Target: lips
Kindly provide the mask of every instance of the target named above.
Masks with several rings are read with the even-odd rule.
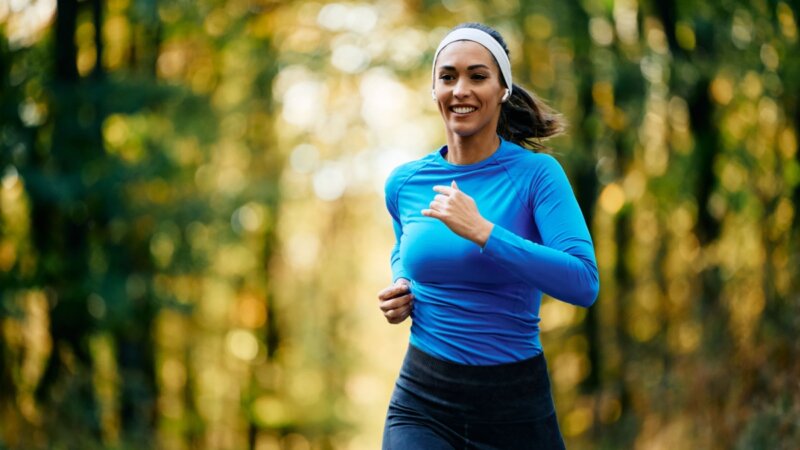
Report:
[[[468,114],[477,110],[477,108],[473,106],[459,105],[458,106],[454,106],[450,107],[451,111],[457,114]]]

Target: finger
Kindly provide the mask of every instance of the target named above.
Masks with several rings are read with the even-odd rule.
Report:
[[[386,312],[384,315],[389,322],[394,324],[399,323],[406,319],[410,313],[411,309],[410,307],[405,307]]]
[[[434,201],[437,201],[442,203],[446,202],[449,198],[448,196],[442,194],[438,194],[434,197]]]
[[[444,216],[442,213],[436,210],[432,209],[425,209],[421,210],[422,215],[429,217],[432,217],[441,220]]]
[[[384,289],[378,293],[378,298],[382,300],[387,300],[398,296],[408,292],[410,288],[408,284],[399,284],[390,286]]]
[[[390,323],[399,323],[404,319],[403,315],[403,311],[397,309],[393,309],[393,310],[383,313],[383,317],[386,317],[386,320]]]
[[[411,311],[410,309],[402,312],[393,323],[397,324],[402,322],[408,318],[410,315]]]
[[[437,185],[433,187],[433,190],[441,194],[450,195],[455,191],[451,188],[452,187],[441,185]]]
[[[410,294],[383,301],[379,304],[379,308],[384,312],[406,306],[407,305],[412,302],[414,296]]]
[[[399,308],[392,309],[384,312],[384,316],[391,319],[392,318],[398,318],[405,314],[409,312],[411,308],[408,304],[404,306]]]
[[[388,299],[392,297],[392,295],[391,294],[398,288],[395,286],[390,286],[381,290],[377,295],[378,298],[383,300]]]
[[[452,180],[451,184],[451,188],[457,191],[460,190],[457,185],[455,180]]]
[[[384,311],[386,311],[400,307],[412,302],[414,298],[413,294],[405,294],[379,302],[379,308]]]
[[[430,202],[429,207],[430,209],[434,209],[438,211],[444,211],[446,208],[445,203],[440,202],[436,200],[434,200]]]
[[[399,287],[394,290],[388,291],[382,294],[384,295],[378,297],[379,301],[386,301],[403,296],[409,293],[410,290],[407,288]]]
[[[414,303],[413,299],[405,299],[401,302],[397,303],[392,303],[392,307],[385,307],[388,305],[380,305],[381,311],[385,314],[391,311],[400,310],[407,308],[412,308]]]

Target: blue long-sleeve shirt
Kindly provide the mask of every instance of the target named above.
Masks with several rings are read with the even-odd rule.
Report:
[[[444,157],[446,146],[422,158],[396,168],[386,181],[386,204],[392,218],[396,240],[391,256],[393,279],[409,279],[414,297],[410,342],[425,352],[445,360],[474,365],[500,364],[534,357],[542,351],[539,335],[539,311],[542,293],[572,304],[589,307],[597,297],[599,281],[592,240],[568,180],[560,164],[550,155],[532,152],[503,139],[498,149],[487,159],[474,164],[460,165],[449,163]],[[460,190],[474,199],[481,215],[495,225],[483,248],[455,234],[439,220],[421,215],[437,193],[431,188],[436,185],[449,186],[454,179]]]

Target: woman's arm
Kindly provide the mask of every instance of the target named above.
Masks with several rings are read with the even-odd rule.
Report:
[[[525,239],[496,224],[481,251],[515,274],[521,279],[553,297],[572,304],[587,307],[595,302],[599,289],[599,279],[593,244],[586,223],[563,168],[553,157],[542,158],[543,170],[533,182],[531,207],[542,241],[541,245]]]
[[[383,289],[378,295],[380,309],[389,323],[396,324],[403,322],[410,315],[413,304],[413,296],[410,292],[410,282],[403,267],[399,250],[402,233],[402,227],[396,205],[392,200],[394,195],[387,182],[386,191],[386,206],[392,218],[392,222],[395,239],[395,243],[392,249],[390,258],[393,284]]]
[[[483,218],[472,198],[459,189],[455,181],[449,186],[435,186],[436,195],[428,208],[421,214],[439,219],[457,234],[478,244],[482,253],[490,257],[526,283],[553,297],[572,304],[588,307],[595,301],[599,290],[599,280],[592,241],[584,219],[565,173],[558,162],[552,157],[542,158],[542,169],[531,185],[532,198],[531,207],[543,244],[537,244]]]

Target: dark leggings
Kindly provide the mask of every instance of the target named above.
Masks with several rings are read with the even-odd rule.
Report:
[[[494,449],[535,450],[565,449],[553,405],[544,355],[517,362],[490,366],[474,366],[455,363],[435,358],[410,344],[389,405],[383,436],[383,450]]]

